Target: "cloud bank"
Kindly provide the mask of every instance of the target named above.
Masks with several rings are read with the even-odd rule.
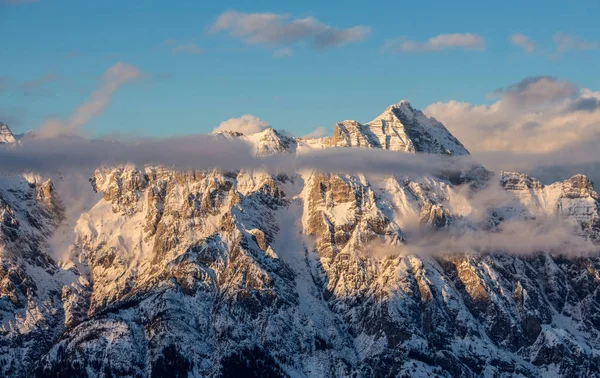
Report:
[[[220,15],[210,29],[212,33],[223,32],[239,39],[243,42],[250,45],[262,45],[275,46],[290,45],[301,41],[316,49],[330,48],[364,40],[370,31],[369,27],[360,25],[348,28],[336,28],[322,23],[311,17],[294,19],[285,14],[265,13],[246,13],[235,11],[227,11]]]
[[[232,170],[246,169],[253,170],[264,170],[274,173],[282,172],[293,173],[300,170],[309,169],[324,172],[332,172],[411,175],[436,174],[450,170],[470,169],[475,163],[468,158],[452,159],[442,156],[426,154],[409,154],[376,149],[338,148],[311,150],[297,154],[281,154],[266,156],[256,156],[248,143],[227,135],[192,135],[160,139],[147,139],[129,143],[107,140],[90,140],[78,137],[43,139],[31,139],[19,145],[13,146],[0,146],[0,172],[18,172],[33,171],[43,173],[49,172],[94,169],[100,166],[111,166],[131,163],[141,167],[145,165],[159,165],[181,170],[205,170],[209,169]]]
[[[478,105],[460,101],[439,102],[428,106],[424,112],[444,123],[457,138],[472,152],[505,151],[519,153],[544,153],[554,151],[600,139],[600,93],[585,89],[578,90],[574,84],[553,77],[542,76],[527,78],[505,89],[498,90],[493,93],[501,98],[490,105]]]
[[[499,99],[490,105],[480,105],[464,102],[454,101],[433,103],[424,109],[425,113],[441,121],[485,167],[496,171],[505,170],[527,173],[546,183],[565,179],[577,173],[585,174],[596,182],[600,182],[600,92],[595,92],[589,89],[579,89],[572,83],[547,76],[527,78],[507,88],[496,90],[491,94]]]

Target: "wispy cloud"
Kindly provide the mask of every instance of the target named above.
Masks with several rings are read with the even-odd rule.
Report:
[[[41,93],[48,84],[61,80],[60,76],[55,73],[50,72],[39,77],[21,82],[13,78],[4,76],[0,76],[0,92],[9,92],[20,95],[29,95]]]
[[[288,47],[283,47],[285,48],[278,49],[273,52],[273,57],[278,58],[288,57],[292,56],[293,53],[292,49]]]
[[[512,44],[521,48],[527,52],[532,53],[536,50],[536,46],[535,42],[531,40],[528,36],[522,34],[516,33],[511,36],[511,40]]]
[[[259,132],[264,130],[270,126],[269,123],[253,115],[249,114],[245,114],[238,118],[232,118],[225,121],[221,122],[219,126],[215,128],[212,132],[217,133],[225,131],[230,131],[239,132],[247,135]]]
[[[600,47],[599,43],[595,41],[589,41],[581,38],[573,34],[567,34],[559,32],[554,34],[552,39],[556,46],[554,57],[559,57],[569,52],[574,51],[581,51],[597,49]]]
[[[163,42],[163,45],[169,48],[170,52],[175,55],[182,53],[192,55],[198,55],[204,52],[200,47],[193,43],[188,42],[184,42],[173,39],[170,39]]]
[[[573,52],[592,50],[600,48],[600,43],[596,41],[592,41],[586,40],[573,34],[569,34],[558,32],[553,34],[552,38],[553,46],[546,47],[545,51],[540,49],[535,41],[525,35],[517,33],[512,35],[510,39],[513,45],[517,46],[529,53],[541,50],[547,58],[555,60],[560,58],[566,54]]]
[[[246,44],[255,45],[281,46],[290,45],[302,41],[308,43],[312,48],[321,49],[343,45],[364,40],[370,31],[370,27],[360,25],[348,28],[336,28],[325,24],[311,17],[294,19],[285,14],[265,13],[246,13],[235,11],[227,11],[220,15],[210,29],[213,33],[220,32],[227,32],[230,36],[238,38]]]
[[[70,135],[77,134],[81,127],[94,118],[100,116],[104,111],[114,93],[125,83],[137,79],[143,74],[139,69],[131,65],[124,63],[116,63],[107,70],[104,74],[100,85],[91,95],[89,99],[78,107],[67,120],[50,120],[43,123],[35,134],[42,138],[49,138],[64,135]]]
[[[485,46],[484,38],[476,34],[468,33],[456,33],[452,34],[440,34],[431,38],[424,42],[419,42],[407,39],[407,37],[402,37],[395,39],[386,41],[382,51],[393,52],[435,52],[450,49],[461,49],[467,51],[483,50]]]
[[[60,80],[59,76],[54,73],[47,73],[41,77],[27,81],[23,82],[20,87],[26,94],[30,94],[33,91],[41,88],[47,84],[53,82]]]
[[[41,1],[39,0],[0,0],[0,4],[18,4],[31,3],[35,3]]]

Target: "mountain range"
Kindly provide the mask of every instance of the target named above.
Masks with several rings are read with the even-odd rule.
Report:
[[[0,374],[17,377],[474,377],[600,377],[600,258],[586,249],[600,238],[600,201],[591,181],[581,174],[546,186],[527,174],[489,171],[481,166],[451,174],[420,176],[356,174],[303,170],[289,175],[245,170],[180,171],[160,166],[100,166],[89,180],[89,191],[100,196],[90,210],[74,215],[66,211],[70,198],[59,191],[57,183],[36,173],[0,174]],[[296,138],[271,128],[251,135],[227,131],[213,137],[238,138],[251,146],[256,155],[291,154],[326,148],[364,148],[453,157],[470,155],[467,149],[442,124],[403,101],[388,108],[368,124],[348,120],[336,124],[332,137]],[[0,122],[0,149],[25,143]]]

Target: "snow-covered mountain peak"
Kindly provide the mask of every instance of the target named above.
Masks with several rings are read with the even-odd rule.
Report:
[[[266,155],[285,152],[290,153],[295,153],[298,143],[295,138],[286,135],[270,127],[269,127],[264,130],[244,137],[245,140],[252,144],[257,155]]]
[[[442,123],[433,118],[427,117],[419,110],[414,109],[407,100],[403,100],[398,103],[388,106],[385,111],[370,122],[366,124],[374,133],[379,134],[386,139],[387,144],[394,139],[398,139],[395,145],[396,149],[408,152],[422,152],[449,155],[468,155],[469,153],[459,140],[452,135]]]
[[[216,137],[238,139],[249,144],[257,155],[267,155],[277,153],[295,153],[298,143],[295,138],[286,135],[270,127],[258,132],[250,134],[246,134],[236,131],[231,131],[227,130],[218,132],[214,134]]]
[[[6,124],[2,122],[0,122],[0,144],[13,144],[17,143],[17,139],[14,136],[14,135]]]
[[[407,100],[401,100],[401,101],[395,104],[393,104],[387,107],[384,113],[388,112],[392,112],[400,111],[404,113],[405,115],[409,116],[413,115],[416,111]]]
[[[388,106],[384,112],[365,125],[351,119],[335,124],[334,132],[328,145],[339,147],[360,147],[375,148],[412,153],[421,152],[446,155],[468,155],[469,153],[466,149],[446,128],[443,124],[433,118],[427,117],[420,111],[413,108],[408,101],[403,100],[398,103]]]

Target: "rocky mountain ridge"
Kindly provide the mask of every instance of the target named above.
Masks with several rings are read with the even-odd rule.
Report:
[[[450,251],[441,244],[427,254],[410,253],[415,227],[437,233],[463,226],[473,232],[500,232],[507,223],[559,218],[576,228],[589,242],[597,239],[600,231],[600,202],[590,180],[581,175],[547,186],[528,176],[516,173],[464,175],[462,181],[427,176],[416,179],[398,175],[384,177],[303,171],[290,176],[244,171],[202,171],[178,172],[160,167],[124,166],[97,169],[89,187],[104,196],[91,210],[78,216],[70,245],[58,251],[49,238],[64,219],[64,201],[51,182],[32,175],[4,176],[0,188],[0,372],[7,376],[63,376],[124,377],[199,376],[382,377],[455,376],[478,377],[600,376],[600,311],[600,258],[567,250],[535,250],[523,255],[500,249]],[[291,153],[311,148],[360,147],[461,156],[469,153],[444,126],[401,101],[367,124],[350,121],[337,123],[333,137],[310,139],[289,137],[271,128],[252,135],[228,133],[224,137],[242,138],[253,146],[256,154]],[[485,201],[498,197],[507,196],[501,203]]]

